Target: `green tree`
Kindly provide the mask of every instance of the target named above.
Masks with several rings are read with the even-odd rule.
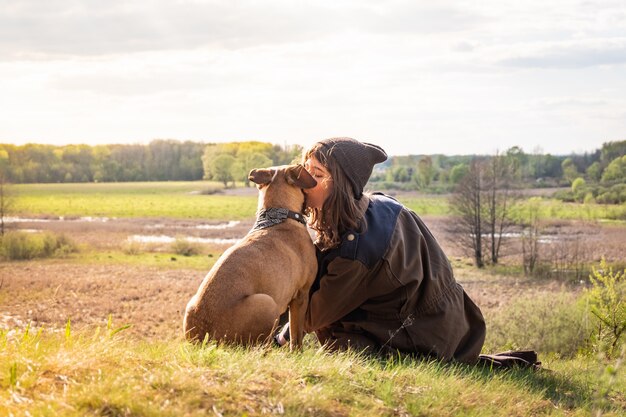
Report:
[[[248,188],[250,186],[250,182],[248,178],[248,175],[251,170],[255,168],[262,168],[272,166],[272,160],[262,153],[256,152],[251,148],[242,148],[237,154],[236,161],[233,166],[233,174],[235,180],[243,181]]]
[[[587,176],[591,181],[596,182],[600,181],[602,173],[602,168],[599,162],[595,161],[587,168],[586,172]]]
[[[219,155],[213,159],[208,167],[211,177],[212,178],[223,183],[226,188],[229,181],[234,181],[233,175],[233,171],[236,161],[236,159],[230,154],[225,153]]]
[[[303,152],[303,147],[299,145],[286,145],[284,148],[279,145],[274,145],[268,155],[273,162],[273,164],[277,166],[284,165],[289,165],[295,163],[299,163],[301,159]]]
[[[454,185],[459,184],[463,177],[469,173],[469,169],[468,165],[464,163],[460,163],[452,167],[451,171],[450,172],[450,180]]]
[[[562,168],[561,163],[563,162],[559,158],[549,154],[543,156],[541,161],[537,168],[536,176],[539,177],[558,178],[562,176]]]
[[[571,158],[566,158],[561,164],[563,172],[563,176],[568,182],[570,184],[577,178],[579,177],[579,173],[576,167]]]
[[[418,162],[417,179],[418,184],[421,188],[425,188],[429,187],[436,173],[436,169],[434,168],[432,158],[428,156],[425,156]]]
[[[90,170],[93,163],[92,147],[86,145],[69,145],[62,148],[62,154],[61,159],[66,172],[70,173],[73,181],[78,182],[89,182],[93,180],[93,175]],[[51,163],[51,159],[49,159],[45,162],[48,168]]]
[[[601,178],[601,183],[621,183],[626,182],[626,155],[623,155],[612,160],[605,170]]]
[[[605,167],[612,161],[619,157],[626,155],[626,139],[621,141],[617,141],[604,143],[601,149],[601,155],[600,160],[603,167]]]
[[[409,169],[405,166],[396,166],[391,169],[391,177],[393,181],[398,182],[403,182],[401,183],[408,182],[411,178],[411,172],[409,172]]]
[[[518,180],[521,180],[528,177],[528,170],[529,172],[528,161],[529,159],[527,154],[521,148],[517,146],[513,146],[506,151],[505,155],[509,162],[511,175]]]
[[[583,202],[585,198],[587,191],[587,186],[585,180],[581,177],[579,177],[572,182],[571,189],[574,196],[574,199],[578,202]]]
[[[205,147],[202,157],[203,168],[204,172],[204,179],[211,180],[213,179],[220,180],[214,177],[215,168],[214,167],[215,163],[215,159],[222,155],[227,154],[234,158],[237,151],[237,147],[232,144],[210,144]]]

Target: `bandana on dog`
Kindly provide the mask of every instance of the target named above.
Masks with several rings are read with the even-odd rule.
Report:
[[[305,225],[306,225],[306,221],[303,215],[284,208],[270,208],[268,209],[263,209],[258,212],[257,218],[253,226],[252,230],[260,230],[282,223],[288,218],[293,219]]]

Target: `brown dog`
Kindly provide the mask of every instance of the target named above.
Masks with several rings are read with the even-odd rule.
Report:
[[[255,226],[242,240],[224,253],[205,277],[198,290],[187,305],[183,326],[186,338],[201,341],[207,336],[222,341],[247,344],[267,341],[271,338],[279,317],[289,306],[291,347],[300,346],[303,335],[304,316],[308,305],[309,290],[317,271],[317,264],[314,247],[301,212],[304,206],[304,195],[302,190],[316,186],[316,180],[300,165],[286,166],[252,170],[248,178],[257,184],[259,191],[259,204]]]

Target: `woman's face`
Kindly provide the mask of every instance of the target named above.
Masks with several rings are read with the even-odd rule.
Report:
[[[306,206],[312,209],[322,209],[323,204],[330,194],[332,189],[332,177],[326,168],[314,157],[311,157],[305,161],[304,166],[307,171],[316,179],[317,185],[312,188],[303,190],[306,196]]]

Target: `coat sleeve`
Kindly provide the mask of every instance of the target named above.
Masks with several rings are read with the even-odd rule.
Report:
[[[339,320],[364,303],[369,297],[368,290],[369,280],[372,275],[370,270],[361,262],[344,258],[338,257],[329,264],[327,274],[320,279],[320,288],[312,294],[306,314],[305,327],[305,332],[311,332],[327,326]]]

